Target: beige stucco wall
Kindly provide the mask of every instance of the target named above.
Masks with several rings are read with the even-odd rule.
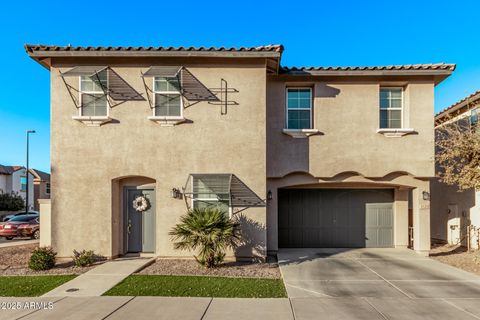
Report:
[[[268,202],[267,214],[268,234],[268,249],[274,251],[278,249],[277,229],[278,213],[276,194],[279,188],[289,187],[344,188],[391,188],[395,190],[394,207],[394,246],[405,248],[408,244],[408,193],[412,192],[415,250],[425,254],[430,248],[430,229],[429,202],[420,198],[423,191],[429,192],[429,178],[434,176],[434,124],[433,120],[434,104],[433,96],[434,84],[433,79],[371,79],[348,77],[341,79],[294,77],[270,77],[267,86],[267,175],[267,190],[272,191],[272,200]],[[281,132],[285,127],[286,96],[285,91],[288,86],[312,87],[314,100],[313,119],[313,127],[322,133],[302,139],[296,139]],[[404,102],[403,127],[415,129],[415,133],[399,137],[387,137],[376,132],[379,127],[379,90],[381,85],[404,87]]]
[[[290,78],[279,78],[268,81],[267,112],[268,121],[267,142],[268,158],[276,160],[269,163],[267,177],[281,177],[296,171],[307,172],[316,177],[331,177],[343,172],[353,171],[367,177],[381,177],[396,171],[407,172],[413,176],[430,177],[434,175],[433,97],[434,89],[434,82],[409,82],[405,87],[405,100],[404,127],[413,128],[417,133],[397,138],[387,137],[375,132],[379,127],[379,88],[382,81],[370,82],[364,81],[352,82],[322,82],[318,80],[295,82]],[[319,130],[323,134],[311,136],[307,139],[295,139],[281,132],[285,125],[285,87],[300,85],[314,87],[314,128]],[[405,83],[388,82],[389,86],[400,85]]]
[[[277,224],[276,191],[281,187],[312,184],[322,187],[388,187],[396,190],[396,225],[395,246],[405,246],[408,239],[408,209],[403,191],[414,191],[413,203],[417,251],[427,251],[430,245],[429,204],[420,199],[421,192],[428,191],[428,177],[433,177],[433,80],[388,82],[388,86],[405,86],[405,127],[413,128],[416,132],[403,137],[389,138],[377,132],[379,119],[378,103],[379,89],[384,80],[350,78],[341,80],[305,78],[299,83],[297,78],[267,77],[263,60],[199,60],[179,59],[105,60],[54,60],[51,74],[52,244],[61,256],[70,256],[73,249],[91,249],[108,257],[123,254],[121,227],[121,178],[139,176],[155,180],[156,194],[156,254],[162,256],[189,255],[173,249],[168,232],[186,210],[185,201],[170,198],[170,189],[183,187],[190,173],[234,173],[262,199],[270,189],[274,195],[267,208],[251,208],[243,212],[249,222],[252,241],[237,252],[238,256],[263,255],[266,249],[277,251]],[[91,65],[109,65],[131,86],[146,97],[140,73],[152,65],[184,65],[208,87],[219,87],[221,77],[239,92],[228,96],[239,104],[230,106],[226,115],[220,115],[220,106],[202,102],[185,109],[186,123],[173,127],[162,127],[146,118],[153,114],[147,101],[129,101],[109,109],[112,122],[99,127],[89,127],[72,119],[78,112],[57,72],[80,64]],[[314,126],[323,133],[304,139],[295,139],[281,132],[285,123],[285,89],[287,85],[306,85],[314,87]],[[69,81],[73,87],[78,86],[78,80]]]
[[[101,255],[114,256],[123,253],[115,230],[120,222],[111,219],[118,195],[111,196],[116,187],[111,181],[125,176],[142,176],[156,180],[156,254],[162,256],[188,255],[173,249],[168,232],[186,210],[185,201],[171,198],[170,189],[183,187],[190,173],[234,173],[261,198],[265,197],[266,152],[265,147],[265,104],[266,74],[263,62],[254,60],[233,62],[211,61],[207,64],[196,64],[188,60],[180,61],[151,60],[139,61],[84,61],[85,64],[96,65],[107,62],[127,83],[145,96],[145,91],[140,72],[145,71],[152,65],[162,65],[170,63],[185,65],[206,87],[219,87],[221,78],[227,79],[228,85],[239,91],[228,96],[239,104],[229,107],[227,115],[220,115],[220,106],[201,102],[185,109],[185,116],[191,122],[172,127],[162,127],[146,118],[153,114],[147,101],[128,101],[110,109],[110,115],[115,121],[100,127],[89,127],[72,119],[78,112],[58,74],[59,69],[64,70],[80,63],[64,61],[53,61],[54,66],[51,70],[51,131],[52,243],[60,256],[70,256],[73,249],[92,249]],[[264,226],[266,218],[265,208],[252,208],[243,212],[249,217]],[[266,231],[257,235],[266,242]],[[78,80],[70,83],[77,86]]]
[[[45,246],[51,246],[52,244],[51,238],[52,234],[51,223],[52,225],[51,207],[51,203],[50,199],[39,199],[40,224],[41,228],[40,229],[40,246],[44,247]]]

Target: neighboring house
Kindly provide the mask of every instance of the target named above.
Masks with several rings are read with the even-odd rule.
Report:
[[[38,199],[50,199],[50,174],[36,169],[30,169],[30,171],[34,177],[33,184],[34,182],[34,209],[38,211],[39,209],[39,204]]]
[[[426,254],[430,249],[429,181],[434,175],[434,87],[453,72],[455,65],[438,64],[368,67],[283,67],[280,62],[284,46],[272,45],[252,48],[76,47],[69,46],[25,45],[27,54],[51,72],[51,122],[52,208],[52,244],[60,257],[70,257],[73,249],[91,249],[110,258],[132,252],[147,252],[162,256],[184,256],[190,253],[174,250],[169,232],[189,207],[217,206],[240,218],[245,242],[234,254],[238,257],[264,256],[281,248],[300,247],[407,247],[409,240],[409,201],[412,209],[414,250]],[[149,206],[134,205],[134,200],[148,198]]]
[[[22,198],[26,199],[27,184],[26,171],[25,167],[21,166],[8,166],[0,165],[0,190],[6,193],[17,193],[22,196]],[[29,192],[29,209],[33,209],[34,201],[33,175],[30,173],[28,182]]]
[[[470,244],[472,248],[479,248],[480,208],[480,193],[472,189],[460,192],[457,187],[448,185],[440,181],[440,179],[434,179],[431,184],[432,194],[431,228],[432,232],[432,238],[445,241],[451,244],[456,244],[461,243],[466,246],[467,226],[471,226],[470,237]],[[457,121],[464,121],[472,126],[476,126],[478,122],[478,115],[480,112],[480,91],[477,91],[442,111],[435,116],[435,124],[437,128],[447,123]]]

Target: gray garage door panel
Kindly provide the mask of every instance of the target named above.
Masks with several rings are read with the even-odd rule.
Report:
[[[393,203],[381,203],[379,204],[366,204],[366,247],[391,247],[393,244]]]
[[[388,247],[393,245],[393,212],[392,208],[393,196],[393,190],[384,189],[280,189],[278,193],[279,247]],[[369,213],[367,216],[367,205],[369,205]]]

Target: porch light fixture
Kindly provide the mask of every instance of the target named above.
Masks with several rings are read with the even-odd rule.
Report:
[[[423,190],[422,195],[423,200],[430,200],[430,193],[426,191],[424,191]]]
[[[267,194],[267,200],[272,200],[273,196],[271,190],[269,190]]]
[[[171,193],[171,197],[175,199],[177,199],[181,198],[181,194],[180,190],[176,188],[172,188]]]

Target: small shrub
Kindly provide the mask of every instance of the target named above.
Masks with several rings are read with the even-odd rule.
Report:
[[[235,247],[239,234],[239,224],[234,220],[229,218],[228,214],[215,208],[194,208],[181,217],[180,222],[169,233],[174,243],[174,249],[198,251],[198,255],[194,256],[197,261],[202,265],[208,268],[216,267],[222,263],[224,259],[226,249]]]
[[[40,247],[33,250],[28,264],[29,268],[36,271],[52,269],[55,265],[55,261],[57,253],[50,247]]]
[[[93,250],[85,250],[79,251],[73,250],[73,255],[74,253],[73,259],[74,265],[78,267],[84,267],[92,265],[95,261],[96,256]]]
[[[19,194],[14,192],[8,193],[4,193],[3,190],[0,190],[0,211],[17,211],[22,210],[25,208],[24,203],[25,205],[24,200]]]

